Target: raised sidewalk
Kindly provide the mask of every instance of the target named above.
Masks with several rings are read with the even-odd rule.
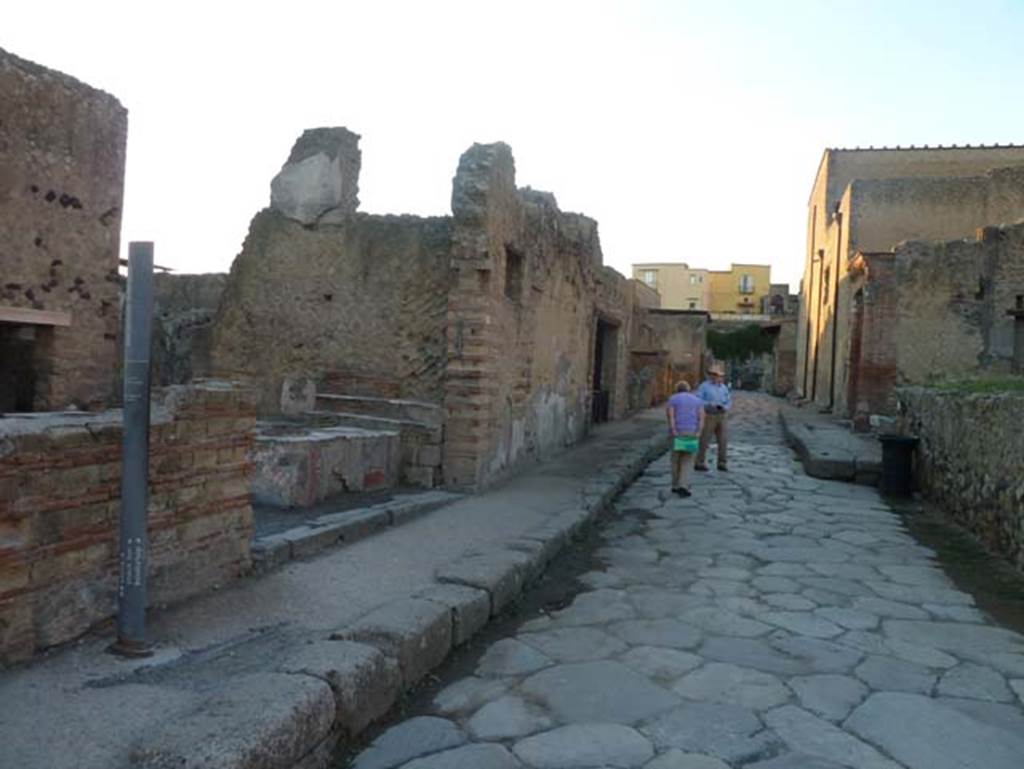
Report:
[[[881,474],[881,446],[876,436],[855,433],[833,416],[819,413],[810,405],[800,408],[784,404],[778,412],[787,441],[799,456],[808,475],[816,478],[845,481],[877,487]]]
[[[312,769],[327,766],[332,750],[384,715],[401,695],[511,602],[575,534],[592,520],[667,446],[661,409],[652,409],[620,422],[599,426],[585,442],[481,495],[472,496],[344,547],[304,560],[285,561],[280,568],[168,610],[152,612],[149,629],[157,650],[150,659],[129,661],[105,653],[111,638],[88,637],[17,669],[0,671],[0,766],[30,769],[204,768]]]

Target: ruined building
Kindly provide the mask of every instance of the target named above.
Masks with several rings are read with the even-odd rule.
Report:
[[[796,389],[817,407],[855,418],[857,425],[865,425],[870,415],[893,413],[892,385],[919,382],[954,371],[1009,368],[1013,347],[1006,342],[1014,321],[1003,314],[1000,294],[1017,290],[1009,286],[996,289],[991,267],[974,261],[959,262],[944,258],[901,263],[902,257],[922,251],[922,246],[896,246],[906,241],[945,241],[975,237],[977,228],[1024,219],[1024,146],[991,147],[827,150],[822,157],[808,206],[807,252],[801,294]],[[986,338],[976,349],[951,345],[941,357],[914,353],[945,338],[957,339],[965,333]],[[965,302],[991,303],[991,309],[965,311]]]
[[[119,299],[118,252],[127,124],[126,111],[113,96],[0,50],[0,413],[0,666],[30,656],[34,651],[77,637],[92,625],[109,618],[116,609],[122,424],[118,393]],[[250,394],[226,384],[203,383],[154,392],[150,438],[149,595],[154,604],[178,600],[244,573],[249,568],[252,522],[248,487],[256,406]]]
[[[604,266],[595,220],[560,210],[552,194],[517,188],[512,151],[505,144],[475,145],[462,155],[453,183],[451,217],[378,216],[358,213],[359,137],[344,129],[315,129],[302,135],[272,186],[271,206],[255,216],[241,253],[235,260],[214,321],[211,364],[214,375],[253,384],[265,414],[343,411],[337,418],[366,427],[368,406],[416,413],[401,423],[406,481],[472,488],[492,482],[523,462],[540,458],[581,439],[592,422],[616,418],[656,397],[654,389],[636,384],[653,380],[649,367],[631,370],[631,351],[655,325],[647,318],[659,297]],[[703,338],[697,333],[686,361],[665,354],[657,365],[696,377],[701,373]],[[410,421],[434,428],[416,437]],[[644,347],[664,348],[660,337],[646,339]],[[694,322],[683,315],[676,326]]]
[[[39,66],[0,50],[0,244],[0,412],[104,407],[114,397],[119,315],[118,258],[127,122],[126,111],[115,98],[60,73]]]

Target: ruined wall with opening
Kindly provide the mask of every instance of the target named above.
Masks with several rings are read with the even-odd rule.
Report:
[[[361,382],[363,394],[406,397],[440,402],[445,351],[445,320],[449,279],[451,219],[355,214],[355,177],[358,170],[357,136],[341,129],[319,129],[304,134],[273,184],[273,206],[255,215],[242,250],[233,263],[214,323],[211,366],[217,376],[251,381],[258,387],[262,412],[273,413],[279,409],[282,384],[287,377],[312,378],[323,384],[333,380]]]
[[[453,486],[478,486],[492,481],[526,460],[538,458],[574,442],[584,435],[588,425],[598,315],[596,301],[601,255],[596,222],[582,215],[560,212],[552,195],[516,188],[512,150],[500,144],[475,145],[462,156],[454,182],[452,204],[454,219],[452,261],[456,277],[448,308],[448,363],[445,394],[446,437],[444,467],[446,483]],[[604,374],[614,380],[624,375],[625,357]],[[622,323],[622,314],[604,317],[609,324]],[[620,350],[617,338],[609,346]]]
[[[122,435],[122,414],[115,410],[87,415],[28,415],[0,420],[0,664],[26,658],[36,651],[74,638],[116,612]],[[183,599],[239,576],[249,568],[252,530],[249,484],[255,417],[255,394],[227,384],[211,382],[170,388],[154,395],[151,430],[148,523],[148,597],[152,605]]]
[[[861,254],[863,276],[851,286],[861,291],[865,305],[861,352],[850,364],[856,373],[854,414],[894,413],[896,385],[923,384],[937,379],[986,371],[1006,373],[1012,370],[1015,346],[1015,319],[1006,313],[1017,306],[1017,297],[1024,297],[1024,223],[1005,227],[988,227],[979,231],[977,239],[940,242],[912,241],[901,245],[891,254]]]
[[[0,50],[0,281],[0,354],[8,366],[0,379],[1,411],[50,410],[68,407],[101,408],[115,396],[118,325],[118,259],[127,123],[126,111],[114,97],[71,78]],[[19,325],[2,319],[17,316],[4,310],[31,311]],[[69,325],[50,325],[53,313],[69,315]],[[20,372],[12,378],[13,361],[21,361]]]

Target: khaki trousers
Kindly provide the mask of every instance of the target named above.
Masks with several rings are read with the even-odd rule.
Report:
[[[705,465],[707,449],[711,441],[712,434],[716,439],[718,449],[717,466],[722,467],[727,467],[727,446],[728,442],[727,419],[727,412],[719,413],[706,413],[704,428],[701,435],[699,451],[696,460],[697,465]]]
[[[684,488],[689,488],[689,482],[690,472],[693,466],[694,460],[694,454],[690,452],[674,451],[673,449],[671,459],[672,482],[671,489]]]

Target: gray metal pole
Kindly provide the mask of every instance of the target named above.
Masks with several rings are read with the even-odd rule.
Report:
[[[129,258],[125,318],[124,392],[124,416],[120,529],[120,570],[118,600],[117,639],[111,651],[125,656],[142,657],[152,654],[145,631],[147,548],[148,471],[150,402],[150,357],[153,295],[153,242],[132,242],[129,246]]]

